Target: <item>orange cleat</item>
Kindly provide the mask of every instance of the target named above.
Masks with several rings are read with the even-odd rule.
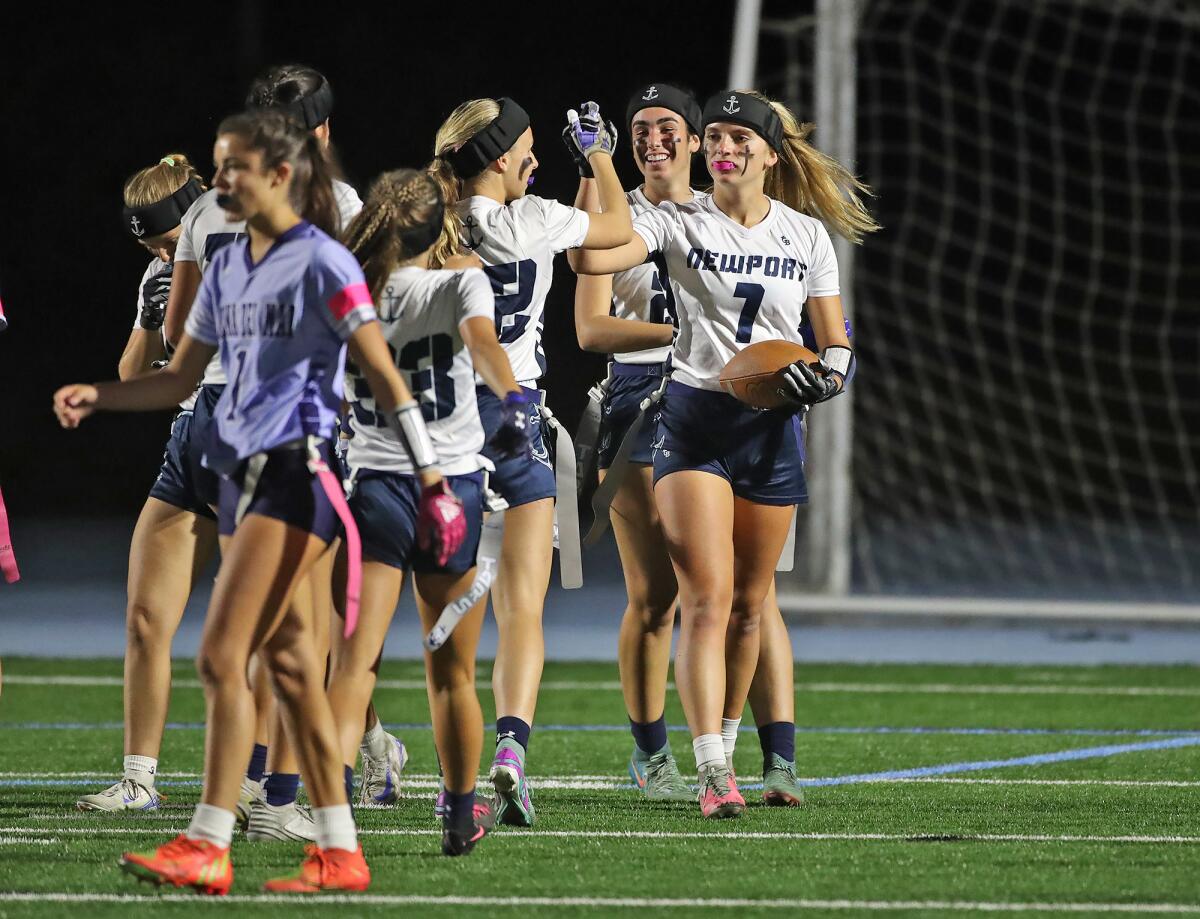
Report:
[[[125,852],[119,864],[122,870],[138,878],[158,885],[170,884],[176,887],[194,887],[198,892],[210,895],[226,895],[234,881],[229,848],[218,846],[210,842],[193,840],[182,834],[150,853]]]
[[[370,884],[370,873],[360,845],[353,851],[332,848],[322,849],[315,845],[309,845],[304,848],[306,857],[296,874],[267,881],[263,889],[270,892],[313,893],[327,890],[365,891]]]

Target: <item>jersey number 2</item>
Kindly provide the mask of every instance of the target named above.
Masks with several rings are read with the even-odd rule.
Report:
[[[734,292],[734,297],[746,301],[740,313],[737,332],[735,338],[738,343],[747,343],[751,341],[753,326],[765,294],[765,290],[762,285],[740,281],[736,286]]]
[[[529,322],[529,316],[521,314],[532,302],[536,277],[536,263],[531,259],[525,259],[518,262],[506,263],[483,268],[492,286],[495,302],[495,321],[497,337],[501,344],[511,343],[519,339]],[[515,293],[506,293],[506,288],[515,284]]]

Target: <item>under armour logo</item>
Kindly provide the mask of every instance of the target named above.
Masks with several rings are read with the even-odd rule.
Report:
[[[465,238],[463,242],[464,246],[471,250],[475,250],[482,244],[483,236],[481,232],[477,232],[479,229],[478,223],[473,216],[469,215],[464,221]]]
[[[497,740],[506,739],[515,739],[515,731],[505,731],[507,732],[497,733]]]
[[[144,227],[141,226],[136,215],[130,217],[131,229],[134,235],[139,238],[144,235],[145,231]]]
[[[740,111],[740,107],[736,95],[731,95],[723,107],[724,111],[729,114],[734,114]]]
[[[642,101],[649,101],[658,98],[659,94],[655,86],[650,86],[646,92],[642,97]]]

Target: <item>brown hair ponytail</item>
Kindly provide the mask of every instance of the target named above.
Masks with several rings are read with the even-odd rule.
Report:
[[[850,172],[841,163],[812,146],[807,139],[815,126],[810,123],[800,123],[786,106],[755,91],[744,91],[771,106],[781,120],[783,127],[783,140],[777,164],[766,171],[764,190],[767,195],[801,212],[820,219],[831,229],[851,242],[861,243],[864,235],[881,229],[863,203],[862,196],[872,194],[870,188]]]

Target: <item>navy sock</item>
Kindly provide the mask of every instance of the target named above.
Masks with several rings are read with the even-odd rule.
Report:
[[[260,782],[263,780],[266,770],[266,765],[268,749],[266,745],[255,743],[251,758],[246,772],[246,776],[253,781]]]
[[[273,773],[267,776],[264,788],[266,793],[267,803],[273,806],[277,806],[294,803],[298,794],[300,774],[282,773]]]
[[[789,762],[795,762],[795,724],[790,722],[773,722],[757,728],[765,761],[771,754],[775,754]]]
[[[646,723],[640,723],[630,719],[630,728],[637,747],[646,754],[652,754],[657,752],[667,745],[668,739],[665,718],[665,714],[654,721]]]
[[[344,780],[346,793],[348,802],[353,802],[354,798],[354,771],[353,767],[349,765],[344,765]]]
[[[524,750],[528,750],[531,726],[519,718],[512,716],[502,716],[496,720],[497,743],[506,738],[515,740]]]
[[[472,835],[474,827],[474,818],[473,811],[476,794],[474,789],[465,793],[458,793],[447,790],[445,794],[445,802],[446,808],[445,825],[461,834]]]

